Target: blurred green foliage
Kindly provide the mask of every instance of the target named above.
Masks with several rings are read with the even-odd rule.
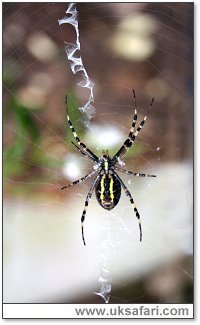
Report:
[[[43,112],[45,108],[37,109],[39,110],[33,112],[31,108],[25,106],[19,102],[14,94],[10,98],[9,102],[5,108],[4,121],[4,132],[5,136],[4,155],[4,176],[7,178],[21,176],[28,172],[30,173],[30,178],[38,176],[44,178],[48,177],[50,175],[45,175],[45,168],[57,168],[61,168],[61,164],[54,154],[51,154],[51,148],[45,150],[43,143],[47,136],[46,129],[41,127],[37,119],[37,115]],[[85,130],[81,122],[81,113],[78,107],[78,102],[72,93],[69,98],[69,103],[70,115],[73,121],[75,128],[79,130],[80,137],[84,137]],[[66,135],[66,154],[69,150],[74,151],[74,147],[71,145],[71,141],[74,140],[71,132],[66,122],[64,120],[61,128]],[[41,176],[41,172],[31,174],[36,165],[44,168]],[[7,136],[12,136],[12,140],[7,141]],[[51,144],[56,144],[57,139],[54,139]],[[54,127],[53,125],[49,128],[53,131]],[[54,132],[50,135],[53,136]]]
[[[4,163],[4,175],[6,176],[19,175],[24,171],[25,167],[21,160],[25,155],[28,148],[27,138],[32,142],[37,143],[39,140],[39,136],[40,132],[34,118],[28,108],[19,103],[13,95],[10,100],[9,107],[9,114],[4,114],[4,126],[7,122],[7,118],[11,117],[8,115],[12,115],[13,122],[14,126],[13,131],[14,136],[13,138],[13,142],[6,147],[4,151],[5,160]],[[13,158],[16,158],[15,163],[13,163]]]

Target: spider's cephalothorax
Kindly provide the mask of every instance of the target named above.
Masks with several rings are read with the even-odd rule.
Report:
[[[87,148],[85,144],[81,142],[70,120],[68,113],[67,114],[68,124],[72,132],[75,139],[79,146],[78,146],[72,142],[81,154],[91,159],[94,163],[94,170],[89,174],[76,181],[73,182],[68,185],[61,188],[61,190],[80,183],[84,181],[89,177],[96,173],[96,177],[92,184],[85,201],[85,204],[81,219],[82,238],[85,246],[85,243],[83,227],[87,208],[91,197],[95,188],[96,197],[100,205],[105,209],[110,210],[114,208],[118,204],[121,194],[121,187],[122,187],[130,201],[130,202],[133,207],[136,216],[138,220],[140,233],[140,242],[142,239],[142,231],[140,217],[139,213],[134,202],[133,198],[131,194],[122,180],[119,176],[116,171],[135,176],[140,177],[156,177],[155,175],[151,175],[142,173],[138,173],[125,170],[116,165],[119,161],[121,157],[123,157],[134,142],[137,136],[144,125],[148,114],[153,103],[154,99],[152,100],[146,115],[137,128],[136,129],[137,115],[136,102],[135,93],[133,89],[134,103],[135,111],[132,124],[128,137],[122,146],[115,155],[111,159],[109,156],[108,151],[103,152],[101,157],[96,156],[91,150]],[[67,96],[66,98],[66,105],[67,103]]]

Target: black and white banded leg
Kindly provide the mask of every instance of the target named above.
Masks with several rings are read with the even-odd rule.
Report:
[[[135,132],[133,127],[132,126],[129,135],[129,136],[125,141],[123,145],[114,156],[112,160],[113,160],[114,163],[118,161],[118,159],[122,158],[126,153],[130,147],[131,147],[137,136],[143,127],[154,101],[154,98],[152,98],[152,100],[147,112],[147,113],[136,130]],[[136,126],[135,125],[134,122],[134,118],[133,121],[132,125]],[[135,119],[135,114],[134,117]]]
[[[89,204],[89,200],[90,200],[95,186],[100,176],[100,174],[99,174],[93,183],[87,195],[85,202],[85,204],[81,219],[81,225],[82,239],[85,246],[86,246],[86,244],[84,236],[84,223],[87,210],[87,208]]]
[[[138,220],[140,235],[140,241],[142,241],[142,233],[141,220],[140,215],[135,204],[132,196],[130,192],[127,188],[126,186],[118,175],[119,174],[114,173],[117,178],[121,184],[122,188],[124,189],[125,193],[130,200],[130,202],[133,207],[135,214]]]
[[[93,158],[92,158],[85,153],[72,141],[71,142],[77,149],[82,155],[92,160],[93,161],[94,161]]]
[[[133,119],[129,135],[130,137],[130,133],[131,135],[134,131],[137,120],[137,111],[136,98],[134,88],[133,90],[134,105],[134,108],[135,110]]]
[[[80,146],[82,151],[89,157],[94,161],[98,162],[98,157],[89,149],[88,149],[84,143],[82,143],[77,135],[77,134],[70,119],[68,113],[68,109],[67,112],[67,118],[69,127],[71,130],[76,141],[79,145]],[[67,95],[66,97],[66,107],[68,106]]]
[[[115,170],[119,171],[128,175],[130,175],[140,177],[156,177],[156,175],[152,175],[143,173],[137,173],[125,170],[121,168],[117,167],[115,167]]]
[[[95,173],[96,173],[97,170],[93,171],[92,173],[88,174],[85,176],[81,178],[80,179],[73,182],[61,188],[61,190],[65,189],[80,183],[84,181],[88,178],[90,177]]]
[[[154,102],[154,98],[153,97],[149,107],[147,111],[147,113],[141,122],[139,126],[135,132],[134,133],[133,137],[134,141],[136,136],[137,137],[138,134],[143,127],[144,125],[146,120],[151,108],[152,108],[153,102]]]

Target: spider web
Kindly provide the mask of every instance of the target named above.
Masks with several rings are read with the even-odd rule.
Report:
[[[193,300],[192,287],[193,272],[192,267],[192,196],[193,72],[193,3],[109,3],[77,4],[81,51],[81,57],[90,81],[94,83],[94,110],[78,110],[88,102],[89,92],[80,85],[80,76],[73,74],[63,46],[66,41],[73,43],[76,39],[73,28],[64,24],[59,27],[58,20],[64,17],[68,6],[64,3],[3,3],[3,56],[4,160],[4,302],[55,302],[78,303],[104,302],[119,303],[189,303]],[[69,106],[70,116],[81,139],[99,156],[103,149],[108,149],[112,155],[116,152],[128,135],[133,115],[132,88],[135,88],[139,119],[143,118],[153,96],[155,101],[144,128],[139,135],[135,144],[121,163],[127,170],[156,174],[157,178],[134,178],[120,174],[133,196],[142,219],[143,243],[139,243],[139,232],[137,220],[127,197],[123,193],[120,201],[114,210],[107,212],[98,205],[94,194],[89,204],[85,224],[86,248],[81,241],[80,220],[86,196],[93,178],[63,192],[59,189],[68,183],[89,173],[93,168],[91,162],[80,155],[71,144],[72,137],[66,126],[65,93],[69,94]]]

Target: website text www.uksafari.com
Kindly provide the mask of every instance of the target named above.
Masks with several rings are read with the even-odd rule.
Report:
[[[138,305],[132,305],[126,306],[118,305],[102,307],[98,306],[94,307],[75,307],[75,313],[77,317],[94,318],[192,318],[192,309],[183,305],[172,305],[174,306],[164,304],[160,305],[152,305],[148,306],[142,305],[136,306]]]

